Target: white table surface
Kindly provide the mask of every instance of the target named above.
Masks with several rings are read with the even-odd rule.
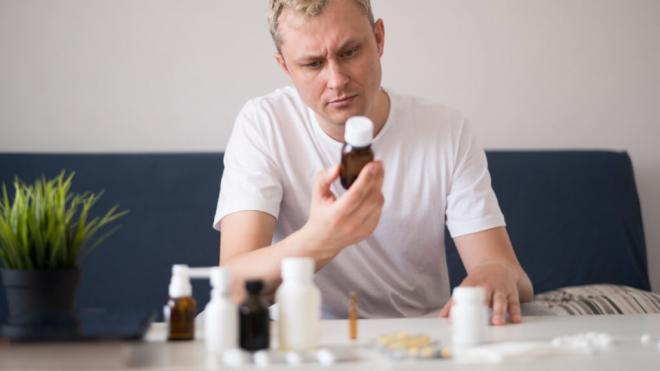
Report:
[[[600,370],[660,370],[660,349],[657,344],[660,333],[660,313],[646,315],[555,317],[544,316],[523,318],[525,323],[489,328],[489,337],[492,342],[528,340],[550,341],[554,337],[595,331],[609,333],[616,339],[616,343],[607,351],[590,355],[582,354],[514,359],[495,364],[456,364],[450,360],[414,361],[395,361],[365,346],[377,336],[393,331],[404,330],[410,333],[423,333],[448,344],[451,330],[449,322],[444,318],[359,320],[358,346],[363,357],[359,362],[338,364],[328,367],[317,365],[290,366],[278,365],[272,369],[361,370],[441,370],[445,369],[478,370]],[[223,369],[213,360],[208,357],[201,339],[189,342],[165,342],[165,328],[163,324],[153,324],[144,342],[107,342],[64,344],[23,344],[0,341],[0,370],[68,369],[145,369],[196,370]],[[341,320],[322,321],[321,333],[323,346],[349,345],[347,321]],[[650,333],[655,339],[652,344],[644,346],[639,342],[642,333]],[[257,370],[257,366],[249,366],[244,369]]]

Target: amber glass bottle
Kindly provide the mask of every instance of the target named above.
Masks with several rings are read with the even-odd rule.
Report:
[[[195,318],[197,311],[197,307],[195,299],[192,297],[171,298],[168,303],[170,319],[169,320],[169,329],[168,340],[193,340],[195,332],[194,330]]]
[[[195,332],[195,316],[197,312],[197,305],[192,293],[192,288],[190,283],[189,270],[188,266],[184,265],[174,265],[172,268],[172,276],[169,288],[169,294],[170,298],[165,309],[165,319],[168,325],[168,340],[193,340]]]
[[[373,123],[369,118],[362,116],[351,117],[346,123],[345,130],[345,142],[342,147],[340,169],[340,180],[343,187],[347,190],[358,177],[360,172],[365,165],[374,160],[374,154],[371,148],[371,144],[373,137]]]

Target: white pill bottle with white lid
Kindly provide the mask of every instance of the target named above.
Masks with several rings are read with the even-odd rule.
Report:
[[[481,287],[456,287],[453,292],[452,299],[453,301],[450,312],[452,332],[452,342],[455,347],[466,347],[478,345],[486,341],[486,334],[488,326],[488,310],[485,303],[485,289]]]
[[[285,351],[304,351],[317,349],[319,345],[321,309],[321,295],[313,280],[314,270],[314,259],[303,257],[290,257],[282,260],[282,283],[276,293],[276,301],[278,305],[278,321],[279,349]]]
[[[238,348],[238,309],[236,304],[232,300],[230,295],[231,277],[230,271],[226,268],[216,267],[211,268],[210,278],[212,287],[211,298],[204,311],[205,321],[205,329],[204,333],[207,350],[212,353],[219,354],[226,350],[231,349]]]

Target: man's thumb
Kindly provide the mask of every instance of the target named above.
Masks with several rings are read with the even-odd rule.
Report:
[[[338,178],[339,174],[339,164],[334,166],[323,170],[318,174],[315,182],[314,193],[314,197],[324,197],[331,194],[330,187],[333,182]]]

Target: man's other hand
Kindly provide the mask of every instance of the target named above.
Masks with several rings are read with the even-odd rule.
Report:
[[[508,313],[511,323],[518,323],[522,322],[521,309],[518,289],[517,286],[518,279],[517,270],[507,266],[502,263],[488,263],[474,268],[473,272],[464,279],[460,286],[476,286],[483,287],[486,292],[486,304],[492,308],[492,312],[491,321],[493,325],[502,325],[506,324],[506,316]],[[448,317],[451,309],[452,301],[451,298],[440,312],[440,316],[444,317]]]
[[[516,257],[505,227],[497,227],[483,231],[459,236],[454,239],[458,251],[468,274],[459,286],[477,286],[485,288],[487,304],[492,308],[492,314],[491,321],[493,325],[505,325],[507,313],[512,323],[518,323],[522,321],[520,302],[529,302],[533,300],[533,287],[529,278],[521,266]],[[452,303],[451,298],[440,312],[440,316],[449,317]]]

